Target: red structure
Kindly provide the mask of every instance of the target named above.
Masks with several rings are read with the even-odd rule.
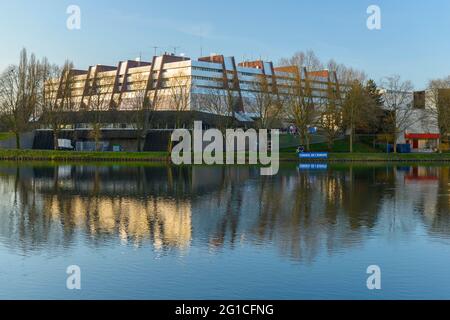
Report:
[[[411,139],[409,140],[416,139],[438,139],[440,138],[440,134],[426,133],[413,133],[409,134],[405,134],[405,139]]]
[[[411,144],[412,149],[430,149],[437,148],[438,146],[441,135],[436,133],[405,133],[405,139],[407,144]]]

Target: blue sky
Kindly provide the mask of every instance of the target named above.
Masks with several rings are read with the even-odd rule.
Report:
[[[307,0],[239,0],[216,1],[196,0],[189,1],[135,0],[122,1],[112,0],[40,0],[0,0],[0,69],[16,62],[20,48],[25,47],[39,56],[46,56],[52,61],[60,63],[67,58],[73,61],[78,68],[85,68],[91,64],[117,64],[118,59],[135,59],[141,51],[145,60],[149,60],[153,53],[153,46],[158,46],[169,52],[171,46],[179,46],[178,51],[192,57],[199,56],[202,48],[203,54],[218,53],[236,56],[238,60],[262,57],[275,62],[300,50],[313,49],[324,61],[332,58],[348,65],[365,70],[369,76],[377,80],[384,76],[398,73],[402,78],[412,80],[417,89],[423,88],[429,79],[450,74],[450,42],[448,38],[450,27],[450,2],[446,0],[410,1],[398,0],[351,0],[341,1],[323,0],[319,1]],[[81,8],[82,18],[81,30],[69,31],[66,27],[66,8],[73,3]],[[371,31],[366,28],[367,15],[366,10],[370,4],[379,5],[382,15],[382,30]]]

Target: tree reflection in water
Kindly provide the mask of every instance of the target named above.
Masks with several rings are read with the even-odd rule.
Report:
[[[441,237],[449,237],[450,224],[449,219],[449,168],[445,166],[422,166],[344,165],[332,166],[326,171],[303,171],[291,166],[282,167],[276,177],[260,177],[258,167],[196,167],[144,166],[21,166],[9,165],[0,168],[0,242],[13,249],[25,252],[71,247],[81,240],[91,246],[107,246],[109,242],[137,246],[151,245],[156,251],[178,250],[184,252],[192,245],[205,246],[212,250],[219,250],[223,247],[233,248],[243,242],[258,246],[273,242],[279,249],[281,254],[297,261],[312,261],[322,249],[332,253],[348,247],[360,245],[375,228],[389,236],[397,231],[408,232],[422,222],[429,233]]]

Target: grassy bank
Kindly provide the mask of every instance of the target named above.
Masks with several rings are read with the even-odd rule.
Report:
[[[403,161],[420,162],[433,161],[446,162],[450,162],[450,153],[441,153],[443,154],[435,153],[426,154],[422,153],[399,154],[375,153],[330,153],[328,161]],[[301,160],[305,162],[308,161],[315,161],[313,160]]]
[[[34,150],[10,150],[0,149],[0,160],[7,161],[33,161],[78,162],[78,161],[87,162],[171,162],[169,152],[84,152],[60,151]],[[375,153],[330,153],[328,161],[344,162],[347,161],[413,161],[417,162],[432,161],[450,162],[450,153],[436,154],[438,153],[428,154],[397,154]],[[300,161],[295,151],[285,151],[280,153],[280,160],[283,161],[295,162]],[[302,160],[304,162],[315,160]],[[322,162],[325,160],[316,160]]]
[[[7,132],[0,132],[0,141],[6,140],[14,137],[14,134]]]
[[[130,162],[141,161],[139,162],[152,161],[165,162],[170,160],[168,152],[141,152],[143,153],[135,152],[80,152],[64,151],[42,150],[10,150],[0,149],[0,160],[13,161],[82,161],[91,162],[95,161],[114,162],[114,161],[121,162]]]
[[[350,150],[350,146],[349,140],[348,138],[344,139],[335,141],[330,151],[328,148],[328,144],[324,143],[311,144],[309,149],[313,152],[327,152],[329,151],[333,153],[348,153]],[[355,153],[383,153],[383,151],[379,149],[375,148],[371,145],[359,141],[355,141],[353,145],[353,149]],[[283,147],[283,144],[280,143],[280,150],[283,152],[294,152],[299,144],[298,141],[295,146]]]
[[[354,153],[349,153],[350,147],[349,138],[340,140],[336,140],[333,145],[330,152],[328,161],[332,162],[345,161],[351,162],[352,161],[364,162],[379,161],[385,162],[404,161],[418,162],[437,161],[446,162],[450,161],[450,153],[446,152],[441,154],[435,153],[420,153],[400,154],[386,153],[382,150],[371,145],[360,141],[355,141],[353,147]],[[295,147],[289,147],[285,148],[281,148],[281,153],[280,158],[284,160],[290,160],[297,158]],[[328,152],[328,145],[325,143],[319,143],[317,144],[311,144],[310,148],[311,152]],[[302,162],[307,162],[318,161],[323,162],[323,160],[302,160]]]

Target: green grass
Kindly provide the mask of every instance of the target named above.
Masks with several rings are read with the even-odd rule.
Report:
[[[335,153],[350,153],[350,145],[348,137],[347,139],[337,140],[334,143],[330,152]],[[353,146],[353,151],[356,153],[380,153],[381,151],[367,144],[360,142],[355,142]],[[311,144],[309,149],[313,152],[329,152],[328,145],[325,143],[320,143],[318,144]],[[280,142],[280,152],[296,152],[296,146],[287,147],[283,147]]]
[[[299,142],[299,138],[300,137],[289,134],[280,134],[279,138],[279,142],[280,150],[287,149],[291,149],[295,150],[296,147],[300,144]]]
[[[336,140],[330,153],[326,143],[312,144],[310,148],[312,152],[329,152],[329,161],[343,161],[341,162],[350,161],[366,162],[379,161],[383,162],[396,161],[416,161],[420,162],[433,161],[439,161],[446,162],[450,161],[450,153],[446,152],[441,154],[437,153],[420,153],[400,154],[386,153],[379,149],[375,148],[369,143],[364,143],[357,140],[354,144],[354,153],[349,153],[350,149],[349,138],[341,140]],[[298,159],[296,152],[296,147],[280,148],[280,159],[286,161],[293,161],[294,159]],[[315,161],[313,160],[301,160],[304,161]]]
[[[330,160],[355,161],[450,161],[450,153],[445,153],[440,154],[438,153],[412,153],[406,154],[368,153],[331,153],[329,157]]]
[[[6,140],[10,138],[14,137],[14,134],[9,132],[0,132],[0,141]]]
[[[348,153],[350,150],[350,144],[348,139],[343,139],[345,140],[337,140],[333,145],[331,152],[336,153]],[[353,151],[356,153],[379,153],[380,151],[366,144],[359,142],[355,142],[353,145]],[[322,144],[315,144],[311,145],[311,150],[314,151],[328,151],[328,145],[324,143]]]
[[[78,162],[107,163],[111,164],[118,163],[147,163],[152,162],[171,163],[169,152],[84,152],[60,151],[32,150],[10,150],[0,149],[0,160],[5,161],[29,161],[46,163],[57,162]],[[358,153],[329,153],[329,161],[339,161],[337,162],[354,161],[366,162],[375,161],[416,161],[420,162],[433,161],[439,161],[446,162],[450,161],[450,153],[442,153],[424,154],[416,153],[406,154],[366,153],[360,152]],[[300,161],[295,150],[280,152],[280,161],[295,162]]]
[[[141,152],[143,153],[135,152],[80,152],[64,151],[42,150],[10,150],[2,149],[0,152],[0,159],[5,160],[15,160],[24,161],[28,160],[47,161],[106,161],[104,162],[115,161],[119,162],[124,161],[167,161],[169,158],[169,153],[165,152]]]
[[[332,162],[336,161],[340,161],[344,162],[346,161],[350,162],[354,161],[363,162],[381,161],[385,162],[394,161],[414,161],[418,162],[435,161],[439,161],[446,162],[450,161],[450,153],[444,153],[440,154],[436,153],[428,154],[412,153],[408,154],[404,154],[370,153],[344,153],[329,153],[328,161]],[[295,160],[300,161],[296,153],[294,152],[281,152],[280,155],[280,161],[293,161]],[[324,162],[324,160],[302,159],[301,162]]]

